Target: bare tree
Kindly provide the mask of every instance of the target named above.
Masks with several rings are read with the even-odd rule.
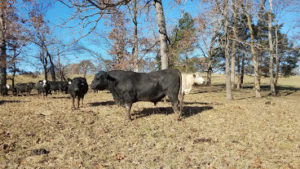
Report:
[[[1,88],[6,85],[7,79],[7,70],[6,72],[7,66],[7,40],[9,31],[8,28],[9,28],[8,13],[11,9],[9,8],[11,8],[9,4],[8,0],[2,0],[0,6],[0,84],[3,86],[0,86]]]
[[[167,42],[167,38],[168,40],[167,34],[165,18],[162,4],[162,0],[153,0],[156,11],[157,23],[159,31],[160,46],[161,64],[161,69],[167,69],[168,67],[168,51],[169,53]]]
[[[50,46],[54,44],[53,38],[51,36],[50,27],[48,26],[44,16],[46,12],[46,11],[50,4],[46,3],[39,3],[41,4],[36,4],[31,8],[33,8],[31,12],[30,13],[30,19],[31,25],[33,29],[31,31],[31,36],[29,39],[31,42],[40,48],[40,52],[39,59],[43,65],[44,70],[45,74],[45,79],[49,78],[48,77],[47,74],[49,70],[50,73],[53,81],[56,81],[56,75],[55,71],[56,67],[54,63],[53,55],[50,52]],[[48,69],[48,63],[50,63],[50,67]]]
[[[206,58],[207,65],[206,68],[207,76],[206,85],[211,85],[213,66],[213,59],[214,61],[213,55],[218,43],[219,37],[218,39],[219,32],[222,26],[222,23],[220,15],[220,9],[221,8],[217,7],[218,3],[213,3],[216,1],[211,2],[212,6],[198,15],[198,24],[199,38],[200,42],[199,47],[201,51]]]
[[[231,79],[232,89],[236,88],[235,87],[235,70],[236,54],[236,40],[233,40],[232,43],[232,49],[231,66]],[[232,30],[234,39],[239,39],[237,34],[237,3],[236,1],[238,0],[234,0],[232,1],[233,17],[232,15],[233,19]]]
[[[275,85],[274,81],[273,68],[274,49],[273,45],[272,32],[272,20],[273,22],[272,15],[272,0],[269,0],[269,9],[270,7],[268,14],[268,32],[269,48],[269,53],[270,57],[269,66],[270,85],[270,92],[272,96],[276,95]]]
[[[75,19],[79,19],[82,23],[82,29],[88,29],[87,33],[86,33],[76,40],[74,41],[76,42],[81,39],[85,37],[95,30],[99,22],[103,16],[113,14],[120,11],[115,8],[121,9],[119,8],[127,4],[133,0],[115,0],[117,1],[91,0],[82,1],[74,0],[58,0],[62,3],[71,8],[77,9],[73,16],[70,17],[67,21]],[[162,0],[147,0],[145,7],[153,1],[156,11],[158,30],[159,28],[160,49],[162,66],[162,70],[168,68],[168,56],[167,33],[166,29],[164,13],[162,4]],[[139,51],[138,50],[135,45],[135,51]],[[135,55],[136,57],[136,52]]]
[[[228,24],[228,9],[229,3],[228,5],[228,0],[224,0],[224,9],[223,14],[225,22],[224,25],[225,43],[225,64],[226,82],[226,97],[228,100],[232,100],[233,98],[232,96],[231,81],[230,62],[229,49],[229,37]]]
[[[85,78],[87,74],[89,71],[94,71],[95,69],[95,67],[93,63],[89,60],[85,60],[81,61],[78,65],[79,65],[79,69],[80,73],[82,73]]]
[[[133,0],[132,5],[132,11],[133,15],[132,17],[132,21],[134,25],[134,29],[133,34],[134,40],[132,50],[132,54],[134,58],[133,65],[134,70],[137,72],[139,71],[139,67],[138,62],[139,58],[138,53],[139,53],[138,30],[138,24],[137,20],[138,12],[138,4],[137,0]]]
[[[246,0],[244,5],[243,6],[244,14],[246,15],[248,27],[250,32],[250,47],[252,56],[252,60],[254,68],[254,85],[255,93],[256,97],[261,97],[260,91],[259,74],[259,63],[258,58],[255,47],[254,36],[254,30],[253,30],[251,17],[249,13],[249,9],[248,7],[249,5],[248,0]]]

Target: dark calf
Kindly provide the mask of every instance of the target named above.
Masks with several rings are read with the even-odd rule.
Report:
[[[50,81],[49,83],[50,87],[50,91],[52,94],[52,90],[53,91],[57,93],[58,91],[63,92],[65,92],[67,95],[68,89],[68,82],[66,81]]]
[[[38,94],[43,94],[43,96],[47,96],[50,92],[50,86],[48,81],[46,80],[39,80],[36,84],[36,88],[38,92]]]
[[[10,86],[8,84],[4,85],[0,84],[0,92],[2,96],[4,96],[8,95],[8,91],[10,90]]]
[[[16,95],[20,95],[18,94],[23,93],[21,94],[26,93],[26,95],[30,95],[31,92],[34,87],[35,84],[32,82],[28,82],[30,83],[17,83],[15,86]]]
[[[84,95],[87,93],[88,89],[88,85],[86,79],[81,77],[77,77],[72,80],[70,79],[68,79],[68,91],[72,98],[72,108],[75,108],[75,104],[74,104],[76,96],[77,98],[77,108],[79,108],[80,100],[81,98],[82,102],[82,106],[83,104]]]

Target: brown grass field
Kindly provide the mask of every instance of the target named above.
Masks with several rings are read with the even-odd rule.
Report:
[[[55,94],[45,98],[37,95],[35,90],[30,96],[17,96],[0,97],[0,168],[122,168],[126,169],[135,168],[264,168],[268,169],[283,168],[300,168],[300,76],[279,79],[279,96],[275,97],[268,96],[268,79],[262,79],[262,98],[255,98],[251,87],[252,77],[247,77],[245,88],[239,91],[233,91],[234,101],[225,100],[224,75],[214,75],[213,80],[213,87],[199,86],[193,89],[192,93],[185,97],[184,118],[181,122],[176,120],[178,116],[174,114],[169,103],[160,102],[155,106],[149,102],[141,102],[134,104],[132,113],[136,119],[130,122],[123,108],[114,104],[111,94],[106,91],[97,93],[89,92],[86,96],[83,107],[78,110],[71,110],[71,100],[67,94]],[[17,77],[17,81],[35,81],[39,79],[30,79],[26,77]],[[89,75],[88,82],[90,83],[93,77]]]

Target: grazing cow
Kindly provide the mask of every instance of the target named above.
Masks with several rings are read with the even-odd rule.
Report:
[[[107,89],[111,92],[116,103],[127,108],[128,118],[132,121],[130,112],[133,103],[140,101],[149,101],[155,104],[166,96],[170,99],[174,112],[179,113],[179,121],[181,118],[181,112],[178,108],[179,103],[178,96],[181,86],[181,74],[178,70],[172,69],[163,70],[147,73],[137,73],[130,71],[115,70],[107,72],[101,71],[96,74],[92,83],[92,89],[97,90],[103,90]]]
[[[77,98],[77,108],[79,108],[80,99],[82,99],[82,106],[83,104],[84,95],[87,93],[88,89],[88,85],[86,79],[81,77],[77,77],[72,80],[70,79],[68,79],[68,91],[72,98],[72,108],[75,108],[75,104],[74,104],[76,96]]]
[[[63,92],[65,92],[67,95],[68,89],[68,82],[66,81],[49,81],[50,88],[50,92],[51,94],[53,90],[54,91],[57,93],[58,91]]]
[[[10,88],[10,86],[8,84],[4,85],[0,84],[0,92],[2,96],[4,96],[8,95],[8,91]]]
[[[182,89],[183,95],[188,94],[189,94],[192,89],[192,86],[196,84],[196,85],[200,85],[204,83],[204,79],[203,78],[200,74],[200,72],[195,72],[197,73],[182,73]]]
[[[30,82],[28,83],[17,83],[15,87],[16,93],[16,95],[19,95],[19,93],[27,93],[27,95],[30,95],[31,91],[34,87],[34,84],[36,83]]]
[[[36,88],[38,92],[38,94],[43,94],[43,96],[47,96],[49,94],[50,90],[50,86],[48,81],[46,80],[39,80],[36,84]]]

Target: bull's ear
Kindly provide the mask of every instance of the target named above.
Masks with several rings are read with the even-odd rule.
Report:
[[[104,78],[111,81],[116,81],[116,79],[108,74],[109,73],[106,73]]]

